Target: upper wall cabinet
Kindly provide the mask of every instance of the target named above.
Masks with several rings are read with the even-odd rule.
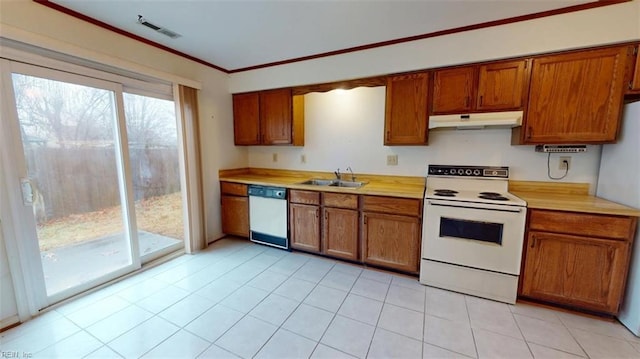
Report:
[[[528,60],[513,61],[494,63],[479,66],[479,77],[476,107],[477,111],[512,110],[516,110],[523,107],[525,95],[526,74]]]
[[[439,70],[434,73],[434,78],[433,105],[432,112],[435,114],[458,113],[463,113],[470,112],[473,107],[472,101],[475,95],[475,81],[477,70],[476,66]]]
[[[392,76],[387,79],[386,94],[385,132],[384,145],[422,145],[427,144],[428,118],[427,112],[428,100],[428,91],[429,73],[418,73],[408,75],[396,76]]]
[[[256,145],[260,144],[261,137],[260,134],[260,122],[259,118],[260,114],[259,108],[260,110],[259,102],[260,98],[259,93],[247,93],[243,94],[233,94],[233,101],[234,127],[234,143],[237,145]]]
[[[292,145],[301,146],[304,142],[304,107],[303,96],[293,96],[290,89],[273,90],[233,95],[234,123],[234,141],[236,145]]]
[[[631,62],[635,65],[632,65],[632,77],[629,84],[627,93],[632,94],[640,94],[640,55],[638,52],[640,44],[632,49],[630,55],[634,57],[631,59],[636,58]]]
[[[561,143],[598,143],[615,142],[618,130],[623,97],[626,85],[625,72],[627,57],[627,46],[584,51],[540,57],[533,60],[528,107],[520,134],[520,143],[526,144]]]
[[[501,110],[517,110],[523,107],[527,73],[527,60],[518,60],[514,61],[501,62],[439,70],[434,73],[433,114],[455,114],[475,112],[483,112]]]

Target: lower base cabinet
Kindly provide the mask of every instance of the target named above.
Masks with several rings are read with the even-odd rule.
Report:
[[[421,228],[419,218],[378,213],[374,213],[364,212],[362,228],[363,260],[365,263],[387,267],[409,272],[417,272],[419,267]]]
[[[243,237],[249,237],[249,218],[248,211],[249,205],[247,197],[222,196],[222,229],[223,233],[235,235]]]
[[[344,209],[338,208],[324,208],[323,243],[323,253],[336,257],[355,261],[358,260],[358,220],[359,216],[357,210]]]
[[[529,245],[525,269],[527,276],[523,289],[523,294],[535,298],[601,312],[612,313],[617,313],[625,277],[621,274],[626,271],[628,252],[628,243],[618,241],[548,233],[534,231],[529,233],[528,239]]]
[[[320,210],[319,206],[313,205],[290,203],[289,207],[290,239],[290,246],[295,249],[316,252],[320,252],[320,218],[319,214]]]
[[[221,182],[221,211],[222,233],[248,238],[250,234],[249,223],[249,201],[247,195],[247,186],[242,184],[229,183],[225,182]]]
[[[531,210],[529,214],[529,229],[525,244],[525,257],[521,281],[520,296],[591,311],[617,315],[623,297],[630,257],[629,249],[635,232],[636,222],[635,218],[554,211]]]
[[[347,260],[354,261],[406,272],[415,273],[419,271],[422,201],[418,199],[414,199],[296,190],[289,190],[289,223],[291,248]]]

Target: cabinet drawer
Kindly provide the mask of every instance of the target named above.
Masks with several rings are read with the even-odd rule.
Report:
[[[315,205],[320,205],[320,193],[311,191],[293,190],[289,190],[289,198],[291,203],[295,203]]]
[[[567,212],[539,210],[531,210],[529,224],[529,229],[549,232],[562,233],[594,237],[609,238],[621,240],[629,240],[635,228],[635,222],[633,218],[627,217]]]
[[[247,194],[248,186],[244,184],[225,182],[221,182],[220,184],[221,188],[221,193],[224,194],[234,195],[241,196],[247,196]]]
[[[421,215],[421,200],[417,199],[413,199],[390,197],[367,196],[363,196],[363,211],[379,212],[402,215],[406,215],[420,217]]]
[[[336,193],[332,193],[324,192],[323,195],[323,205],[330,207],[334,207],[352,209],[358,209],[358,195]]]

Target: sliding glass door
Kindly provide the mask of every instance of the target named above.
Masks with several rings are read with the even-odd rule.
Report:
[[[184,247],[184,235],[183,212],[179,164],[179,151],[176,122],[175,105],[173,101],[136,94],[124,93],[124,105],[135,205],[135,216],[137,223],[137,235],[142,261],[146,262],[167,253]]]
[[[20,240],[32,289],[40,308],[140,268],[142,262],[184,247],[184,230],[175,107],[172,101],[124,92],[120,84],[19,63],[3,61],[11,68],[3,70],[3,83],[11,82],[7,104],[15,104],[14,111],[6,111],[9,131],[1,136],[12,155],[9,163],[3,165],[11,169],[13,180],[8,187],[22,193],[12,204],[14,220],[22,236]]]

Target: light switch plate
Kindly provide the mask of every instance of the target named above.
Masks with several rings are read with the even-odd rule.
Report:
[[[391,166],[395,166],[398,165],[398,155],[388,155],[387,158],[387,165]]]

